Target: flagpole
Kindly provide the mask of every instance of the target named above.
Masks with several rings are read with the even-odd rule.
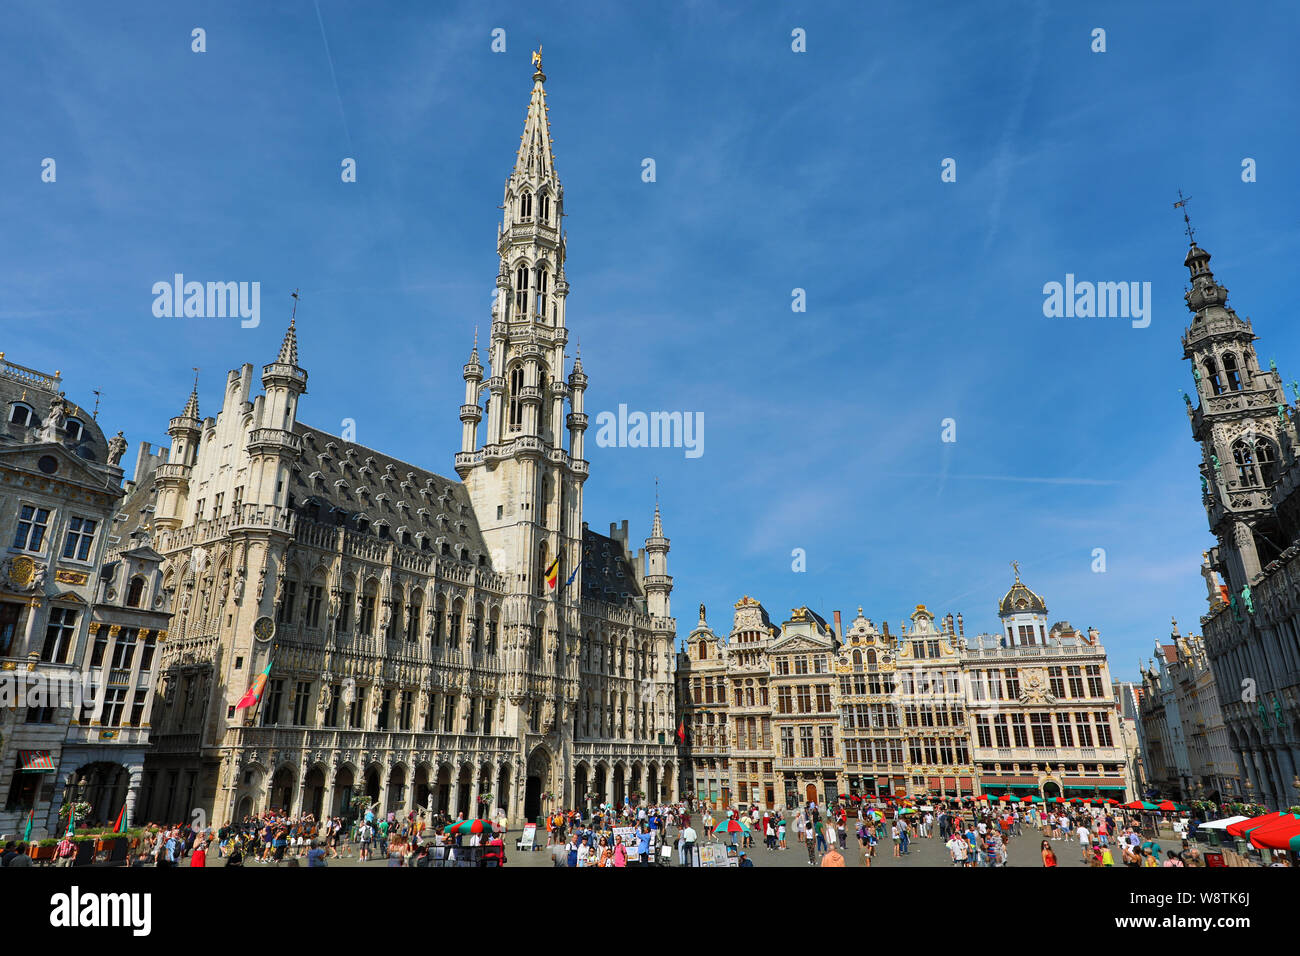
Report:
[[[259,695],[254,707],[253,719],[251,725],[256,726],[258,716],[260,715],[260,706],[262,701],[266,695],[266,685],[264,684],[262,691]],[[265,676],[266,676],[266,684],[269,684],[271,668],[273,666],[275,653],[278,649],[278,643],[274,644],[269,658]]]

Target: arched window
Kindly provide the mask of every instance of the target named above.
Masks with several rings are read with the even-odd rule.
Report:
[[[526,191],[521,194],[519,204],[519,213],[521,220],[527,220],[531,218],[532,214],[532,196],[530,192]]]
[[[456,598],[452,606],[449,634],[449,645],[454,649],[460,649],[464,611],[464,601],[460,598]]]
[[[408,642],[418,641],[420,624],[423,616],[423,593],[421,589],[417,588],[412,591],[410,602],[407,609],[407,618],[405,624],[405,637]]]
[[[861,650],[854,649],[852,656],[852,662],[855,668],[856,669],[861,667],[863,660]]]
[[[1253,487],[1259,484],[1254,461],[1254,453],[1250,445],[1243,440],[1239,440],[1232,445],[1234,461],[1237,467],[1239,484],[1244,487]]]
[[[544,612],[538,614],[533,630],[531,646],[532,659],[534,664],[541,662],[543,653],[543,641],[545,626],[545,618]]]
[[[1260,474],[1261,482],[1266,487],[1273,485],[1277,479],[1277,456],[1272,444],[1267,441],[1258,441],[1255,448],[1256,459]]]
[[[701,639],[699,643],[698,654],[698,659],[703,661],[708,659],[708,645],[706,640]]]
[[[35,424],[33,408],[25,403],[16,402],[11,405],[9,417],[9,422],[16,425],[23,426],[29,426]]]
[[[79,419],[73,418],[67,418],[64,426],[66,439],[70,441],[80,441],[84,433],[84,425]]]
[[[547,591],[545,580],[546,574],[549,567],[549,556],[548,545],[546,541],[542,541],[539,546],[538,551],[538,561],[536,575],[536,593],[540,596],[546,597]]]
[[[866,659],[868,667],[874,669],[877,665],[877,657],[875,649],[869,649],[867,653]]]
[[[539,196],[539,221],[543,223],[549,223],[550,219],[550,199],[549,194],[544,192]]]
[[[537,317],[546,319],[546,304],[548,300],[548,272],[540,266],[535,269],[535,310]]]
[[[445,597],[440,593],[436,595],[435,606],[435,611],[433,635],[433,645],[437,647],[441,646],[443,642],[444,630],[445,608]]]
[[[1206,379],[1210,386],[1212,395],[1216,395],[1220,394],[1222,390],[1218,370],[1213,358],[1213,356],[1208,356],[1203,360],[1203,365]]]
[[[519,316],[527,316],[529,270],[522,265],[516,269],[515,278],[515,314]]]
[[[126,605],[135,608],[143,607],[143,596],[145,581],[144,576],[136,575],[131,580],[129,584]]]
[[[1242,381],[1235,357],[1232,352],[1223,354],[1223,366],[1227,382],[1228,391],[1238,391],[1242,390]]]
[[[491,616],[487,639],[486,653],[489,655],[495,655],[497,651],[500,619],[499,610],[493,609]]]
[[[522,413],[523,407],[519,395],[524,385],[524,372],[522,366],[518,366],[510,372],[509,383],[509,391],[508,408],[509,414],[508,423],[509,431],[513,432],[522,430]]]

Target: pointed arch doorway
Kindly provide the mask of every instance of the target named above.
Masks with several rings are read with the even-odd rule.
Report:
[[[536,820],[542,813],[543,796],[549,786],[551,766],[550,754],[545,747],[539,746],[530,756],[527,764],[524,806],[524,820]]]

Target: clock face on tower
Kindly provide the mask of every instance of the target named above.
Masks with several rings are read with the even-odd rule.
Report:
[[[275,625],[273,619],[268,616],[264,616],[257,619],[253,627],[253,635],[259,640],[264,642],[269,641],[275,632]]]

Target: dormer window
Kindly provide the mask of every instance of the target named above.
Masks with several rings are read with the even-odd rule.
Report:
[[[126,604],[129,607],[138,608],[143,607],[143,595],[145,584],[145,580],[143,576],[137,575],[131,579],[128,589]]]
[[[67,418],[64,426],[66,439],[70,441],[80,441],[84,434],[84,424],[79,419],[73,418]]]
[[[29,405],[19,402],[15,402],[10,406],[9,422],[15,425],[27,427],[32,425],[35,421],[33,408]]]

